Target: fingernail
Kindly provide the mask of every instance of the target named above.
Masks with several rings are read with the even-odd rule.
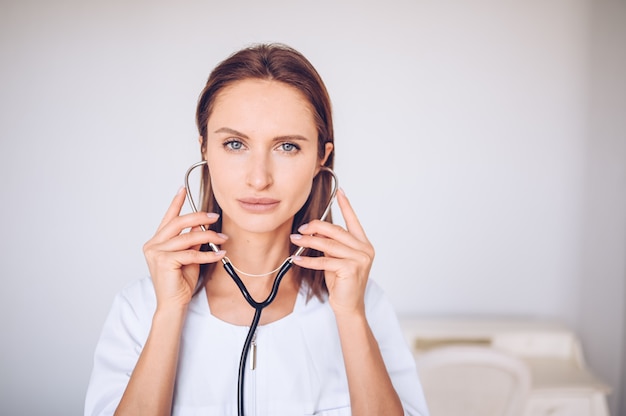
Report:
[[[220,251],[216,252],[215,253],[216,256],[220,256],[225,255],[226,251],[224,250],[218,250]]]
[[[290,235],[291,239],[296,240],[300,240],[302,237],[302,235],[300,234],[292,234]]]
[[[180,194],[185,191],[185,187],[183,186],[182,186],[178,189],[177,194]]]
[[[223,239],[227,239],[230,238],[226,235],[222,233],[218,233],[219,234],[217,235]]]
[[[346,196],[344,189],[340,187],[338,190],[338,192],[344,196]]]
[[[304,224],[302,225],[298,228],[298,230],[301,234],[302,233],[308,228],[308,224]]]
[[[300,261],[302,258],[302,256],[295,256],[291,259],[294,261]]]
[[[207,213],[207,216],[211,219],[215,219],[219,217],[219,214],[215,213],[210,212],[212,213]]]

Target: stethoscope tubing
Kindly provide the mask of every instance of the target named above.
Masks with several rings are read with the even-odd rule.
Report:
[[[238,408],[238,416],[244,416],[244,385],[246,362],[254,335],[258,326],[263,309],[271,304],[275,298],[278,292],[280,283],[293,264],[291,261],[283,263],[283,264],[276,277],[269,295],[263,302],[257,302],[254,300],[230,263],[223,264],[226,271],[236,283],[247,302],[255,309],[255,313],[242,348],[238,373],[238,392],[237,396]]]
[[[226,256],[222,258],[223,267],[236,284],[241,292],[243,297],[255,311],[253,318],[242,349],[238,373],[238,390],[237,394],[238,416],[244,416],[244,384],[246,363],[252,341],[260,320],[263,309],[271,304],[277,296],[280,284],[283,278],[293,265],[293,257],[301,255],[305,248],[300,246],[294,254],[286,259],[280,267],[273,283],[270,293],[264,301],[258,302],[251,296],[245,285],[237,273],[234,266]],[[192,171],[196,168],[208,164],[205,159],[190,166],[185,175],[184,179],[187,199],[194,213],[198,211],[191,193],[189,185],[189,177]],[[325,210],[320,218],[323,222],[329,214],[338,189],[338,178],[332,169],[323,166],[321,169],[330,173],[333,179],[333,185],[329,202]],[[211,250],[218,253],[219,249],[214,243],[207,243]],[[201,225],[201,230],[206,231],[206,227]]]

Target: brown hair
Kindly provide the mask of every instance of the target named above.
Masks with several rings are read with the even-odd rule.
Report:
[[[299,52],[285,45],[279,44],[259,44],[238,51],[219,64],[211,73],[205,86],[199,97],[196,114],[196,123],[201,139],[201,152],[206,151],[207,124],[217,97],[224,88],[244,79],[259,79],[279,81],[297,89],[311,105],[318,134],[318,156],[321,161],[325,155],[325,144],[334,142],[334,137],[330,98],[321,77],[309,61]],[[328,173],[320,172],[313,180],[311,193],[303,207],[295,214],[291,233],[296,233],[299,226],[322,216],[330,198],[332,179]],[[298,279],[308,287],[308,296],[314,295],[321,299],[327,292],[323,271],[304,269],[294,265],[294,270]],[[204,165],[201,185],[202,211],[222,213],[212,191],[208,167]],[[201,278],[206,278],[214,265],[207,265],[201,268]],[[333,150],[323,165],[333,169]],[[322,256],[321,252],[309,249],[302,254],[308,256]],[[221,221],[210,227],[216,231],[221,231]],[[325,221],[333,222],[330,213]],[[291,244],[292,253],[298,248]]]

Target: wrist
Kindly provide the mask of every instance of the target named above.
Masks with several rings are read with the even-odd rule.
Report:
[[[334,315],[338,326],[343,326],[343,325],[354,328],[358,326],[367,325],[367,320],[364,308],[333,308]]]
[[[187,310],[187,306],[175,305],[158,305],[156,310],[153,316],[153,324],[171,325],[175,325],[182,324],[186,318]]]

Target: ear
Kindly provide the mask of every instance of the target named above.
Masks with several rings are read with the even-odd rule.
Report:
[[[325,143],[325,153],[324,157],[321,162],[321,166],[325,165],[325,164],[334,148],[334,147],[333,143],[329,142]]]
[[[203,142],[203,137],[201,135],[198,137],[198,141],[200,146],[201,153],[204,159],[205,146]]]

